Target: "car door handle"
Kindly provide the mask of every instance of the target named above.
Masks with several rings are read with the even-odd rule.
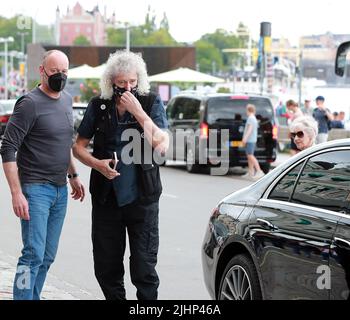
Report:
[[[279,228],[270,222],[266,220],[259,218],[258,217],[257,221],[259,224],[265,227],[267,227],[271,230],[276,230]]]
[[[340,238],[336,237],[334,237],[334,243],[338,246],[344,248],[350,249],[350,241]]]

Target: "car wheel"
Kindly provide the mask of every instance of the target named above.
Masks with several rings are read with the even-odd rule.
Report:
[[[271,165],[270,163],[263,163],[265,164],[260,164],[261,170],[266,174],[270,171]]]
[[[195,163],[195,154],[192,148],[188,148],[186,152],[186,170],[190,173],[197,173],[201,171],[201,167],[200,165]]]
[[[261,292],[257,272],[254,265],[252,261],[248,256],[244,254],[240,254],[232,258],[226,267],[221,280],[220,287],[218,295],[218,300],[261,300]]]

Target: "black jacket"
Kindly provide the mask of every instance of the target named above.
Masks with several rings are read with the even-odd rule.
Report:
[[[98,159],[107,159],[112,158],[112,154],[106,148],[107,141],[113,140],[115,133],[111,124],[112,112],[115,112],[115,100],[106,100],[99,97],[94,97],[91,101],[95,115],[95,129],[93,149],[93,156]],[[144,154],[143,143],[141,143],[142,147],[140,155],[136,155],[141,164],[136,164],[138,180],[139,196],[140,203],[149,203],[158,201],[162,191],[162,187],[160,178],[159,167],[152,158],[152,163],[145,163],[143,155]],[[101,203],[105,202],[107,196],[113,186],[112,181],[103,176],[100,172],[92,169],[90,179],[90,192],[93,197]],[[142,96],[136,96],[146,113],[150,116],[151,111],[156,95],[152,93],[148,95]],[[135,127],[140,133],[142,138],[144,137],[142,128],[139,124]]]

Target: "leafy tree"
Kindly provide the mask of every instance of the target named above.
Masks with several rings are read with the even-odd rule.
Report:
[[[227,31],[223,29],[217,29],[214,33],[208,34],[203,35],[200,40],[202,40],[213,45],[220,53],[222,60],[222,67],[226,70],[230,69],[232,64],[232,60],[236,60],[240,58],[238,54],[227,54],[221,50],[231,48],[236,48],[240,47],[240,41],[238,37],[234,33]],[[202,63],[199,61],[200,65]]]
[[[169,22],[165,11],[163,14],[163,18],[161,22],[160,23],[160,29],[164,29],[168,31],[169,31]]]
[[[152,11],[150,7],[148,7],[148,11],[145,18],[145,23],[141,25],[134,27],[130,27],[130,41],[132,46],[144,46],[149,45],[168,46],[177,45],[176,41],[169,32],[169,25],[165,12],[163,18],[158,29],[155,22],[157,16],[150,12]],[[109,28],[107,31],[107,42],[109,45],[124,46],[126,42],[126,29],[124,28],[117,29]]]
[[[91,98],[98,95],[99,93],[99,81],[94,79],[86,79],[85,82],[80,85],[81,96],[81,100],[82,102],[86,102],[90,101]]]
[[[200,40],[195,43],[196,51],[196,59],[199,65],[199,68],[201,72],[210,73],[212,73],[213,68],[213,64],[215,64],[215,66],[216,70],[217,70],[221,69],[222,65],[222,56],[220,50],[217,48],[211,43],[207,41],[203,40]]]
[[[148,38],[148,44],[151,45],[168,45],[166,46],[176,45],[177,43],[172,37],[169,32],[165,29],[160,29],[158,30],[153,32]]]
[[[90,41],[83,35],[80,35],[74,39],[73,44],[76,45],[91,45]]]
[[[224,87],[220,87],[217,89],[217,93],[229,93],[232,91],[228,88]]]
[[[14,42],[12,42],[8,43],[8,50],[10,51],[12,50],[21,51],[21,36],[18,32],[24,32],[28,33],[24,36],[24,42],[27,43],[32,41],[31,36],[32,38],[31,30],[22,30],[18,28],[17,23],[18,20],[20,16],[15,16],[9,19],[0,16],[0,37],[6,37],[4,38],[10,37],[10,36],[14,38]],[[3,51],[3,48],[1,48],[0,51]],[[1,47],[4,44],[0,44]]]
[[[148,11],[145,18],[144,28],[146,35],[148,35],[155,31],[157,29],[155,21],[156,20],[156,16],[153,11],[153,13],[151,13],[151,7],[149,4],[148,9]]]
[[[54,33],[53,26],[45,26],[37,24],[33,19],[29,17],[25,17],[21,15],[17,15],[11,18],[0,17],[0,37],[8,37],[12,36],[14,38],[14,42],[8,44],[9,51],[13,50],[17,51],[21,51],[21,42],[22,38],[21,33],[23,33],[23,39],[25,45],[32,42],[32,29],[33,21],[35,22],[36,40],[37,42],[52,43],[54,42]],[[1,52],[4,49],[0,49]]]

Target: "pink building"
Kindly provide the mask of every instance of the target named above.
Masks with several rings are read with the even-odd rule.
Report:
[[[112,23],[106,19],[106,11],[103,17],[97,6],[91,11],[85,11],[78,1],[72,9],[67,9],[67,14],[61,17],[59,8],[57,6],[56,15],[56,44],[61,45],[73,45],[76,38],[82,35],[86,37],[92,45],[102,46],[106,44],[107,40],[106,31],[107,23]],[[114,15],[112,17],[114,20]]]

